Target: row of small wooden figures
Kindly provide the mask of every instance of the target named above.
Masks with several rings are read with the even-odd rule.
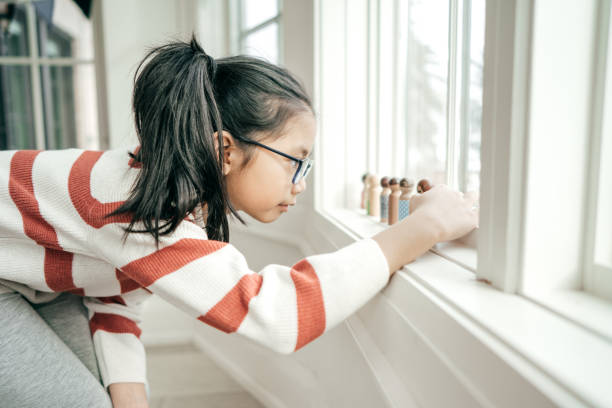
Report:
[[[403,178],[399,181],[395,178],[383,177],[380,181],[376,175],[367,173],[362,176],[362,181],[364,185],[361,197],[361,208],[366,210],[367,214],[374,217],[380,217],[380,222],[392,225],[401,220],[409,215],[409,201],[413,194],[414,183],[411,179]],[[426,179],[421,179],[417,185],[417,193],[421,194],[431,188],[430,182]]]

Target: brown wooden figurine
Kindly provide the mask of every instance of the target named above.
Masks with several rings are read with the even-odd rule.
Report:
[[[399,184],[401,192],[401,196],[399,197],[398,216],[398,220],[400,221],[405,218],[409,215],[409,201],[412,195],[412,191],[414,187],[414,182],[410,179],[402,178]]]
[[[431,188],[431,184],[429,180],[427,179],[421,179],[418,183],[417,187],[417,191],[420,195],[421,194],[427,191]]]
[[[393,178],[389,181],[389,185],[391,192],[389,199],[389,203],[388,224],[392,225],[398,221],[399,202],[399,198],[401,193],[397,179]]]
[[[369,210],[368,215],[376,217],[380,217],[380,196],[381,190],[378,177],[374,174],[370,174],[368,177],[369,181],[369,192],[368,196],[369,206]]]
[[[380,222],[384,223],[388,223],[388,210],[389,198],[391,191],[389,187],[389,178],[384,176],[381,180],[382,191],[380,195]]]
[[[362,180],[363,186],[361,194],[360,208],[363,209],[367,209],[367,188],[368,190],[367,179],[369,173],[364,173],[361,180]]]

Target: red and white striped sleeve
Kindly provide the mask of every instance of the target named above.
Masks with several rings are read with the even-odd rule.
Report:
[[[118,296],[94,298],[86,296],[83,301],[89,312],[89,323],[101,377],[105,388],[111,384],[129,382],[146,383],[146,364],[145,351],[140,339],[141,330],[139,326],[141,319],[143,301],[151,295],[142,289]]]
[[[238,333],[281,353],[290,353],[301,348],[352,314],[384,287],[389,277],[387,260],[378,245],[373,239],[365,239],[332,253],[307,257],[290,267],[272,264],[257,272],[251,270],[244,257],[233,245],[217,241],[207,240],[202,229],[189,222],[183,222],[173,235],[163,238],[157,251],[148,234],[130,234],[125,243],[121,244],[122,230],[111,224],[98,230],[100,236],[89,242],[101,242],[97,249],[100,255],[116,266],[130,278],[201,321],[228,333]]]

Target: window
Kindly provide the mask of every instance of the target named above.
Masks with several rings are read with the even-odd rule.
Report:
[[[414,132],[410,111],[420,113],[419,121],[438,115],[437,126],[427,127],[426,145],[412,144],[415,154],[426,151],[429,179],[444,165],[444,180],[461,189],[480,185],[480,228],[478,232],[477,267],[429,254],[404,268],[383,295],[404,300],[407,287],[433,296],[445,313],[458,305],[461,312],[503,343],[511,346],[520,359],[582,399],[580,403],[596,405],[610,394],[601,378],[601,362],[610,358],[612,339],[612,216],[612,73],[611,0],[594,0],[585,2],[542,0],[472,1],[437,2],[354,0],[349,8],[321,0],[318,4],[318,103],[321,139],[317,155],[319,170],[316,180],[317,207],[322,219],[317,227],[331,235],[331,226],[348,238],[371,236],[385,227],[352,211],[336,211],[336,207],[357,208],[361,185],[358,172],[371,169],[380,173],[402,170],[401,161],[415,165],[405,150]],[[412,66],[419,66],[431,103],[401,97],[419,81],[400,75]],[[418,64],[419,31],[433,28],[448,33],[446,49],[444,36],[426,33],[429,59]],[[411,10],[426,20],[424,28],[397,25]],[[430,3],[448,11],[448,22],[428,10]],[[442,116],[445,142],[435,141]],[[581,366],[585,375],[576,377],[575,368]],[[408,48],[414,54],[389,51]],[[439,88],[440,77],[448,86]],[[475,279],[466,269],[476,270]]]
[[[233,53],[237,53],[253,55],[264,58],[273,63],[277,63],[281,62],[282,58],[280,54],[281,28],[281,0],[233,0],[231,10],[234,30]]]
[[[0,50],[0,149],[56,149],[72,147],[98,148],[98,134],[95,74],[93,56],[93,35],[92,24],[71,0],[60,0],[53,2],[23,0],[14,5],[0,4],[1,23]]]
[[[319,161],[336,176],[323,179],[322,208],[358,208],[361,188],[361,175],[367,171],[383,176],[418,179],[427,178],[436,183],[446,183],[465,191],[478,191],[480,167],[480,127],[482,107],[482,77],[484,34],[484,0],[451,1],[447,0],[425,1],[362,0],[353,2],[319,2],[320,60],[326,63],[319,66],[319,106],[322,137]]]
[[[612,154],[612,70],[610,62],[610,0],[597,0],[586,5],[569,2],[498,2],[447,0],[426,1],[358,0],[347,2],[318,2],[317,105],[321,138],[317,152],[316,209],[358,236],[369,236],[385,227],[357,213],[363,172],[417,179],[425,177],[466,191],[480,189],[480,226],[477,243],[455,255],[443,248],[437,253],[475,272],[477,277],[506,292],[514,293],[550,308],[580,325],[612,339],[609,323],[612,294],[611,158]]]
[[[318,68],[315,100],[319,114],[320,140],[317,146],[316,205],[318,210],[343,222],[350,218],[359,235],[369,235],[385,227],[372,217],[358,214],[363,186],[361,178],[366,171],[381,176],[412,179],[415,183],[425,177],[434,183],[445,183],[463,191],[480,191],[480,155],[485,7],[485,0],[356,0],[349,2],[318,2]],[[471,269],[476,270],[476,232],[459,242],[437,247],[439,253]]]

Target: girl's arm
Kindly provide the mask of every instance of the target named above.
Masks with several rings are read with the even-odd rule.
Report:
[[[109,391],[114,408],[148,408],[149,406],[147,400],[145,388],[143,383],[114,383],[109,386]]]

